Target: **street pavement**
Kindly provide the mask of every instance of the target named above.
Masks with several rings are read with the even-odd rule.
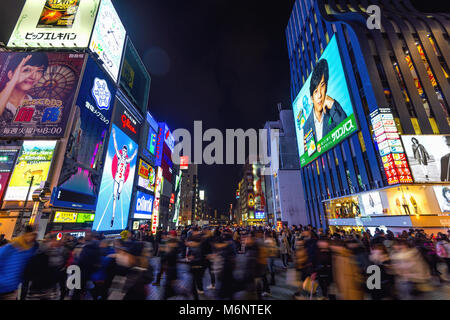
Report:
[[[275,285],[270,287],[271,291],[271,295],[263,298],[265,300],[294,300],[293,296],[297,289],[294,285],[286,283],[287,276],[287,272],[282,266],[282,261],[278,258],[275,262]],[[415,299],[423,300],[450,300],[450,282],[438,285],[438,282],[433,282],[428,291]],[[178,263],[179,284],[178,288],[179,292],[184,292],[190,295],[191,276],[189,272],[189,265],[186,263]],[[215,300],[214,290],[208,290],[207,288],[210,284],[210,276],[208,271],[206,271],[203,280],[204,294],[199,295],[199,300]],[[160,286],[149,285],[149,300],[160,300],[164,286],[165,276],[163,275]],[[238,254],[236,261],[236,269],[235,276],[238,280],[241,276],[240,271],[245,261],[245,254]],[[151,262],[154,268],[156,274],[159,268],[159,258],[153,258]],[[174,300],[186,299],[186,296],[179,295],[168,300]],[[246,299],[241,293],[237,293],[234,299]],[[366,299],[371,299],[368,295]],[[189,299],[193,299],[191,295]]]

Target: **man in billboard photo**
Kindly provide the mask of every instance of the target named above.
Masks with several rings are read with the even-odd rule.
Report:
[[[310,83],[310,94],[313,104],[313,108],[304,126],[303,131],[305,135],[313,129],[316,142],[320,141],[324,137],[329,133],[348,117],[347,115],[341,106],[338,101],[327,95],[329,72],[328,63],[326,59],[321,59],[318,62],[312,73]],[[307,147],[305,142],[305,152]]]
[[[442,157],[441,158],[441,181],[446,182],[450,181],[450,152]],[[443,137],[448,148],[450,149],[450,136],[445,136]]]
[[[17,111],[24,101],[33,99],[28,93],[39,81],[45,73],[48,67],[49,63],[47,55],[41,52],[29,53],[18,53],[13,56],[7,67],[4,71],[5,78],[0,85],[0,123],[4,125],[12,122]]]
[[[111,227],[113,227],[116,209],[117,201],[120,200],[120,195],[122,191],[125,181],[125,173],[131,162],[137,154],[137,148],[131,158],[128,157],[128,147],[124,144],[120,153],[117,146],[115,129],[113,127],[112,131],[115,149],[118,160],[117,163],[117,170],[114,178],[113,197],[113,212],[111,222]]]
[[[418,161],[418,163],[422,169],[425,177],[428,181],[429,180],[429,176],[428,167],[429,162],[427,162],[431,159],[429,154],[423,145],[419,143],[419,142],[415,137],[411,138],[413,154],[414,154],[414,158]]]

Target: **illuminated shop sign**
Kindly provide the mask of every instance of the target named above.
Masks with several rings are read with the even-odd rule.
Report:
[[[371,122],[374,130],[374,134],[382,161],[385,174],[389,185],[392,185],[400,183],[413,183],[412,177],[403,147],[398,133],[393,115],[390,108],[379,108],[370,114]]]
[[[155,234],[157,230],[159,223],[159,214],[160,202],[161,190],[164,178],[163,177],[163,171],[161,167],[158,167],[157,172],[157,174],[155,186],[155,195],[153,207],[152,221],[151,232]]]
[[[135,211],[134,216],[135,219],[151,219],[152,213],[153,208],[154,196],[140,191],[138,191],[136,195]]]

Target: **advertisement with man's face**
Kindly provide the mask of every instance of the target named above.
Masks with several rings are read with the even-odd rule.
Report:
[[[450,214],[450,186],[433,186],[433,189],[439,204],[441,211],[444,213]]]
[[[106,70],[117,83],[120,65],[126,37],[126,31],[111,1],[112,0],[102,0],[100,4],[96,21],[92,34],[89,48],[92,52],[96,53],[103,62]]]
[[[108,147],[96,209],[96,214],[93,226],[93,230],[103,232],[124,230],[127,226],[129,212],[134,178],[136,166],[136,157],[138,149],[138,145],[121,130],[116,125],[112,124]]]
[[[440,135],[401,135],[401,137],[415,183],[429,183],[450,182],[450,136]]]
[[[32,52],[27,53],[23,52],[9,53],[0,53],[0,136],[4,137],[31,138],[60,138],[64,136],[66,126],[77,88],[84,61],[85,54]]]
[[[336,37],[333,37],[310,75],[303,86],[293,104],[293,108],[296,125],[296,129],[300,159],[300,163],[302,167],[306,165],[316,158],[336,145],[358,130],[356,121],[341,59],[337,42]]]
[[[138,186],[152,192],[154,192],[154,188],[156,175],[156,170],[150,165],[146,162],[141,159],[140,159],[139,163],[138,174]]]
[[[68,143],[58,185],[54,192],[53,206],[82,208],[95,211],[97,197],[100,185],[107,139],[107,133],[109,129],[116,90],[113,84],[92,58],[88,58],[75,109],[75,117]]]
[[[100,0],[27,0],[13,32],[8,43],[8,47],[31,48],[87,48],[91,34]]]
[[[25,141],[19,155],[4,198],[5,201],[22,201],[26,200],[27,193],[31,185],[30,193],[27,200],[32,200],[32,193],[39,187],[41,183],[46,181],[53,157],[54,150],[56,145],[56,141]]]

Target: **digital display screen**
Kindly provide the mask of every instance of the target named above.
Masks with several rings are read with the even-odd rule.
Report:
[[[306,81],[295,100],[293,104],[294,117],[300,157],[300,163],[301,167],[305,166],[322,154],[330,149],[345,139],[358,130],[356,119],[354,113],[336,37],[333,36],[318,62]]]

